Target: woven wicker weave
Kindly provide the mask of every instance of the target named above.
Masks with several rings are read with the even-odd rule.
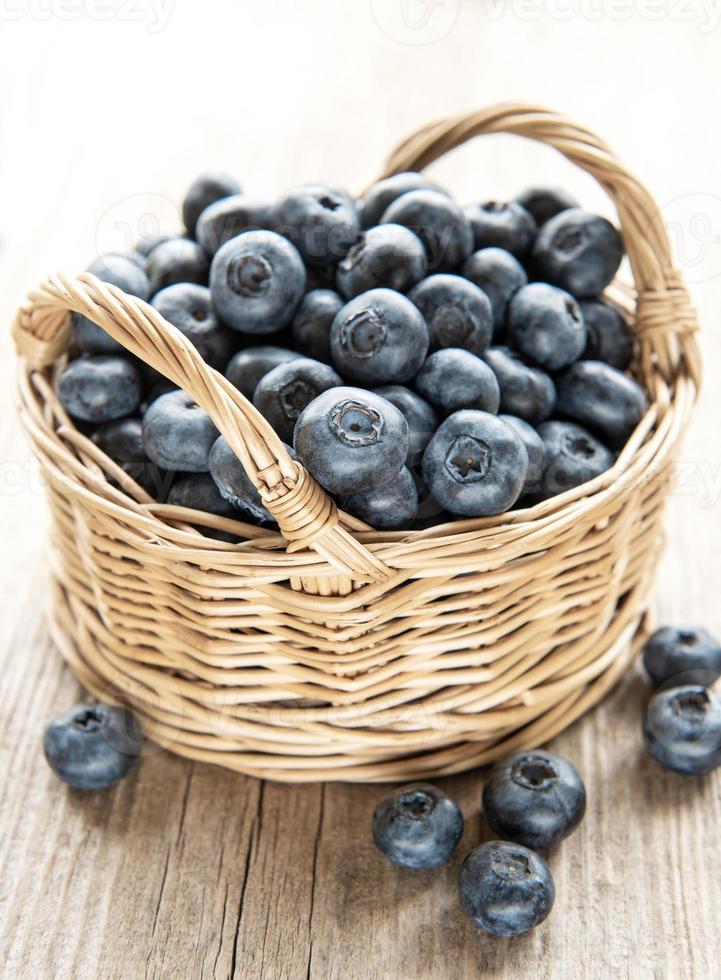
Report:
[[[291,781],[327,780],[386,781],[456,772],[496,759],[513,749],[545,742],[596,703],[616,681],[645,637],[650,588],[662,545],[662,514],[677,450],[701,382],[695,315],[672,263],[665,231],[650,196],[595,135],[553,113],[525,105],[506,105],[440,121],[411,136],[392,153],[383,175],[423,167],[476,134],[509,132],[548,143],[597,179],[615,203],[636,286],[622,293],[639,338],[637,372],[650,394],[650,408],[612,470],[592,482],[533,508],[494,518],[461,521],[417,532],[375,532],[342,513],[285,449],[259,413],[152,308],[85,273],[76,280],[56,275],[30,296],[13,325],[18,351],[20,416],[44,473],[52,515],[53,638],[80,680],[96,697],[123,699],[136,709],[153,740],[175,752],[259,776]],[[71,332],[69,311],[83,312],[133,353],[186,390],[215,420],[278,520],[280,533],[155,502],[75,428],[54,395],[54,375],[65,360]],[[192,523],[235,532],[245,539],[238,545],[203,537]]]

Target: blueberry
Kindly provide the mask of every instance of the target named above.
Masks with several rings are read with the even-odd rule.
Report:
[[[536,222],[526,209],[516,202],[504,202],[490,201],[485,203],[469,205],[463,210],[472,226],[475,250],[491,247],[503,248],[519,258],[524,257],[528,252],[535,238],[537,231]]]
[[[144,446],[148,457],[159,466],[173,471],[196,472],[208,472],[208,454],[218,434],[214,424],[208,415],[181,389],[160,396],[149,406],[143,418],[142,425]]]
[[[234,329],[253,334],[264,334],[278,331],[289,324],[304,293],[306,277],[304,265],[295,247],[280,235],[270,231],[249,231],[230,239],[218,251],[213,258],[210,275],[210,285],[213,303],[221,318]]]
[[[422,467],[425,480],[432,494],[442,507],[451,513],[469,517],[489,516],[505,512],[514,504],[522,492],[527,475],[528,459],[522,439],[512,427],[491,414],[473,410],[463,410],[453,414],[443,422],[425,450]]]
[[[361,233],[355,243],[338,265],[336,280],[338,290],[347,300],[373,288],[387,287],[404,293],[422,279],[426,272],[427,262],[425,247],[419,238],[410,229],[398,224],[388,223],[373,227]]]
[[[148,459],[143,443],[141,419],[136,417],[126,417],[106,423],[92,433],[92,441],[109,457],[115,462],[136,482],[157,499],[164,499],[168,477]]]
[[[613,225],[604,218],[589,213],[579,208],[572,208],[561,212],[546,222],[537,236],[533,252],[534,263],[543,278],[582,298],[599,296],[612,280],[619,267],[623,254],[623,245],[619,234]]]
[[[515,198],[516,203],[520,204],[532,217],[539,228],[551,218],[562,211],[578,207],[578,202],[569,194],[561,188],[551,187],[535,186],[526,189]]]
[[[446,862],[452,855],[462,835],[464,823],[462,814],[457,804],[438,788],[427,783],[416,783],[395,790],[380,801],[374,812],[372,822],[372,832],[375,845],[382,854],[398,866],[420,870],[436,868]]]
[[[222,496],[212,476],[208,473],[192,473],[181,476],[175,480],[167,495],[166,503],[171,505],[178,506],[226,517],[238,517],[236,508]]]
[[[212,306],[210,291],[207,287],[190,283],[176,283],[161,290],[153,296],[152,305],[160,314],[192,342],[204,360],[214,369],[224,369],[236,345],[235,334],[224,326],[219,320]]]
[[[580,823],[586,810],[586,790],[577,769],[565,758],[540,750],[516,753],[493,767],[483,787],[482,802],[486,822],[493,832],[503,838],[533,849],[547,850],[572,833]]]
[[[528,364],[517,354],[508,347],[501,346],[491,348],[484,354],[484,359],[494,372],[500,389],[500,410],[505,413],[516,416],[535,426],[552,415],[556,399],[556,391],[552,379],[541,369]]]
[[[78,420],[98,423],[120,418],[136,411],[141,401],[141,386],[138,371],[126,357],[100,356],[84,356],[70,362],[60,373],[57,383],[57,391],[60,402],[69,414]]]
[[[490,300],[478,286],[459,276],[450,274],[435,274],[424,279],[413,288],[408,297],[420,310],[428,326],[431,350],[448,347],[462,348],[478,355],[483,354],[491,342],[493,331],[493,314]]]
[[[579,304],[586,332],[586,344],[583,356],[588,359],[603,361],[622,371],[628,368],[633,358],[635,347],[634,334],[619,311],[613,306],[603,301],[591,300],[579,302]]]
[[[343,305],[343,299],[332,289],[315,289],[306,293],[293,319],[292,326],[293,341],[298,350],[307,356],[326,362],[331,362],[330,330],[335,317]]]
[[[462,408],[476,409],[496,414],[500,403],[500,392],[498,382],[492,369],[480,358],[466,350],[458,348],[444,348],[429,355],[415,378],[415,385],[419,393],[444,414],[450,414]]]
[[[586,483],[607,470],[613,465],[614,459],[613,454],[600,442],[581,426],[568,422],[552,420],[541,424],[538,430],[545,447],[544,469],[540,487],[540,499],[546,499]]]
[[[611,366],[601,361],[580,361],[567,369],[557,379],[557,413],[587,427],[599,435],[607,445],[614,449],[623,446],[647,410],[647,400],[644,391],[634,380]]]
[[[309,358],[294,358],[280,364],[262,377],[256,387],[253,399],[255,405],[283,441],[291,442],[296,421],[305,407],[319,395],[328,389],[342,384],[342,378],[328,365]]]
[[[234,178],[222,173],[208,173],[200,176],[192,183],[186,194],[182,207],[183,222],[189,234],[194,237],[198,220],[203,211],[210,205],[216,201],[240,193],[240,186]]]
[[[247,399],[252,401],[257,384],[263,376],[280,364],[301,356],[294,351],[285,348],[268,345],[264,346],[250,347],[240,351],[231,359],[225,370],[225,374],[228,379]]]
[[[357,239],[360,228],[357,210],[353,201],[347,193],[323,184],[307,184],[292,189],[277,201],[273,209],[273,225],[294,244],[305,261],[312,265],[334,265],[346,254]]]
[[[384,213],[392,202],[408,192],[418,190],[431,190],[444,194],[443,190],[421,173],[412,171],[399,173],[383,179],[374,184],[368,191],[359,207],[362,228],[369,228],[379,224]]]
[[[197,222],[196,239],[210,259],[225,242],[242,233],[251,230],[266,229],[271,226],[271,204],[265,200],[242,194],[238,194],[220,199],[209,205],[201,214]]]
[[[537,853],[521,845],[499,841],[490,841],[474,849],[464,861],[459,872],[459,899],[464,910],[477,926],[494,935],[512,937],[523,935],[544,921],[551,911],[555,898],[555,886],[549,866]]]
[[[241,510],[256,523],[274,523],[275,519],[263,504],[260,494],[224,437],[220,435],[212,446],[209,457],[210,474],[223,498],[235,507]],[[291,456],[296,459],[293,449],[286,446]]]
[[[91,264],[87,271],[96,276],[104,282],[112,284],[126,293],[147,301],[149,293],[149,284],[147,275],[130,256],[117,254],[108,254],[100,257]],[[81,352],[91,354],[108,354],[123,353],[123,347],[102,328],[80,313],[73,315],[73,331],[75,343]]]
[[[189,239],[180,237],[166,240],[155,247],[150,253],[147,260],[146,269],[150,284],[150,296],[164,288],[175,283],[194,283],[207,286],[208,274],[208,259],[200,245]]]
[[[154,248],[172,238],[183,237],[176,234],[155,232],[143,235],[135,244],[134,249],[135,253],[141,255],[146,259]]]
[[[463,266],[462,275],[478,286],[486,295],[491,303],[495,336],[499,335],[505,322],[508,305],[513,295],[528,282],[527,274],[519,262],[511,253],[499,248],[490,247],[474,252]]]
[[[473,235],[469,221],[457,204],[441,192],[422,189],[406,193],[392,202],[383,214],[381,222],[403,225],[415,232],[422,241],[426,249],[429,271],[454,271],[460,268],[470,255],[473,248]]]
[[[414,392],[402,385],[387,385],[376,389],[376,393],[389,401],[402,412],[409,426],[409,448],[407,460],[407,466],[413,469],[419,464],[424,450],[438,426],[439,422],[438,416],[430,404]]]
[[[398,475],[406,461],[409,445],[409,428],[404,415],[390,402],[373,392],[351,387],[338,387],[327,390],[308,405],[296,423],[293,444],[301,462],[326,490],[334,494],[351,495],[380,487]]]
[[[418,309],[410,300],[393,290],[383,288],[368,291],[349,301],[336,315],[331,330],[331,351],[335,367],[347,379],[367,385],[404,382],[411,379],[423,364],[429,345],[428,329]]]
[[[705,774],[721,765],[721,699],[714,691],[699,685],[689,685],[669,689],[658,692],[651,698],[642,727],[643,735],[650,754],[665,768],[684,774]]]
[[[513,428],[521,438],[527,453],[528,461],[528,468],[522,494],[530,494],[538,492],[544,468],[545,448],[543,441],[537,431],[527,421],[514,415],[499,415],[498,418],[505,422]]]
[[[141,751],[140,730],[133,716],[125,708],[103,704],[81,704],[53,720],[46,729],[43,742],[45,756],[52,770],[64,782],[77,789],[86,790],[104,789],[117,783],[130,773],[137,763]]]
[[[711,686],[721,674],[721,646],[706,630],[699,628],[662,627],[654,632],[644,646],[643,662],[653,687],[692,685]]]
[[[338,504],[341,509],[355,516],[377,530],[390,530],[410,527],[417,513],[419,500],[415,482],[409,470],[405,466],[397,476],[381,486],[364,492],[339,498]]]
[[[551,371],[557,371],[577,360],[583,352],[587,340],[582,318],[578,304],[570,294],[549,284],[534,282],[519,289],[511,299],[508,310],[508,329],[510,342],[520,353],[539,366]]]

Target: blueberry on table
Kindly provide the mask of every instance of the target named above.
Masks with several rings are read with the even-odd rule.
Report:
[[[87,271],[105,282],[117,287],[126,293],[137,297],[142,300],[148,300],[150,286],[146,273],[130,255],[106,254],[95,260],[89,267]],[[73,317],[73,332],[75,343],[81,352],[89,354],[115,354],[124,352],[123,346],[116,341],[102,328],[83,315],[75,313]]]
[[[387,287],[404,293],[422,279],[427,269],[427,260],[424,244],[411,230],[399,224],[388,223],[373,227],[361,233],[346,255],[338,264],[336,282],[338,290],[347,300],[374,288]]]
[[[520,204],[532,217],[539,228],[551,218],[562,211],[578,207],[578,202],[563,189],[555,187],[534,186],[526,189],[515,198],[516,203]]]
[[[190,236],[195,236],[197,223],[200,216],[207,207],[220,199],[239,194],[241,189],[237,181],[224,173],[204,173],[194,180],[187,192],[182,205],[182,212],[183,222]]]
[[[335,265],[346,254],[357,239],[360,228],[359,218],[354,201],[347,192],[322,184],[307,184],[290,190],[277,201],[272,211],[273,227],[292,242],[305,261],[311,265],[320,266]]]
[[[415,385],[419,393],[444,414],[450,414],[462,408],[475,409],[496,414],[500,403],[500,390],[495,374],[485,361],[466,350],[455,348],[444,348],[429,355],[415,378]]]
[[[541,424],[538,429],[539,434],[544,442],[545,452],[544,468],[539,491],[540,499],[546,499],[581,485],[593,479],[610,468],[614,462],[614,457],[610,450],[583,427],[569,422],[551,420]]]
[[[463,909],[478,927],[496,936],[513,937],[525,934],[547,918],[555,901],[555,884],[548,864],[536,852],[518,844],[491,840],[473,850],[464,861],[459,872],[459,897]]]
[[[706,774],[721,765],[721,698],[712,690],[699,685],[691,685],[659,691],[651,698],[642,727],[642,731],[648,751],[663,767],[684,774]]]
[[[473,235],[469,221],[459,206],[444,194],[433,190],[421,189],[406,193],[391,203],[382,216],[381,223],[396,223],[411,229],[422,241],[426,250],[429,271],[450,272],[458,270],[473,251]]]
[[[514,428],[492,414],[474,410],[461,410],[448,417],[441,425],[427,446],[422,461],[423,476],[433,496],[443,508],[451,513],[467,517],[481,517],[504,513],[516,502],[523,490],[528,470],[528,458],[523,441]]]
[[[207,472],[210,449],[219,434],[209,415],[188,395],[182,389],[160,395],[147,409],[142,421],[143,440],[147,456],[158,465],[168,470],[186,472]]]
[[[201,214],[198,220],[195,237],[210,259],[225,242],[246,231],[271,228],[271,202],[244,194],[236,194],[216,201],[208,206]]]
[[[520,437],[526,450],[528,458],[528,467],[522,495],[538,493],[544,468],[545,454],[545,446],[536,429],[522,418],[512,415],[500,415],[497,417],[512,427]]]
[[[255,389],[253,400],[254,404],[284,442],[292,442],[294,427],[303,409],[324,391],[342,384],[342,378],[328,365],[310,358],[294,358],[278,365],[260,379]]]
[[[392,202],[408,192],[418,190],[432,190],[443,194],[447,193],[423,174],[418,172],[411,171],[396,174],[378,181],[369,189],[364,198],[359,204],[359,211],[362,228],[369,228],[379,224],[384,213]]]
[[[268,345],[261,345],[244,349],[235,354],[226,367],[225,374],[227,378],[247,399],[252,401],[258,381],[266,374],[278,365],[301,355],[290,349]]]
[[[146,270],[150,283],[150,295],[152,296],[160,290],[175,283],[194,283],[207,286],[209,266],[208,259],[203,249],[195,242],[187,238],[178,237],[169,239],[157,245],[149,254],[146,265]]]
[[[624,445],[642,418],[647,408],[647,398],[642,388],[630,377],[607,364],[599,361],[583,360],[569,367],[557,379],[557,396],[556,411],[559,416],[571,419],[598,434],[606,444],[613,448],[619,448]]]
[[[606,219],[577,208],[570,208],[559,213],[544,224],[537,236],[533,251],[533,260],[542,278],[561,287],[579,298],[597,297],[608,286],[617,271],[623,256],[623,246],[621,238],[615,227]]]
[[[485,353],[484,360],[494,372],[500,389],[500,411],[520,418],[535,426],[552,416],[556,400],[556,389],[551,377],[541,369],[525,362],[522,357],[508,347],[501,346],[489,348]]]
[[[584,359],[603,361],[622,371],[628,368],[633,358],[635,347],[635,341],[633,332],[617,309],[608,303],[598,300],[581,301],[579,304],[586,332],[586,344],[583,354]]]
[[[331,352],[334,365],[342,376],[351,381],[373,386],[389,383],[401,383],[412,379],[423,363],[429,346],[428,329],[420,312],[409,299],[393,290],[382,288],[363,293],[348,302],[337,314],[331,327]]]
[[[586,342],[586,334],[580,309],[575,299],[566,291],[545,283],[534,282],[524,286],[515,293],[508,306],[508,331],[510,343],[524,356],[533,363],[550,371],[557,371],[576,361],[582,355]]]
[[[410,291],[408,298],[418,307],[426,322],[430,337],[430,349],[450,348],[462,348],[481,356],[490,344],[493,332],[493,313],[490,301],[484,292],[472,282],[458,275],[438,273],[425,278]]]
[[[438,788],[425,782],[409,785],[394,791],[382,799],[376,807],[372,821],[372,832],[375,845],[382,854],[398,866],[419,870],[424,870],[439,867],[451,857],[462,835],[464,823],[462,814],[457,804]]]
[[[520,288],[528,283],[528,276],[520,262],[509,252],[501,248],[491,247],[474,252],[463,266],[462,275],[478,286],[487,296],[491,304],[493,316],[494,334],[499,336],[505,323],[508,305],[512,297]]]
[[[408,467],[415,468],[420,461],[424,450],[438,426],[439,422],[438,416],[432,406],[413,391],[402,385],[386,385],[376,389],[376,393],[389,401],[404,414],[409,427],[409,448],[407,462]]]
[[[419,500],[415,482],[409,470],[404,466],[399,474],[386,483],[379,487],[353,495],[339,497],[338,506],[371,526],[377,530],[390,530],[408,528],[417,515]]]
[[[225,437],[219,436],[212,446],[209,457],[209,466],[210,474],[223,498],[235,508],[241,510],[254,522],[260,524],[275,523],[275,518],[263,504],[260,493],[253,483],[239,460],[233,452]],[[295,453],[291,448],[286,446],[291,456],[295,459]]]
[[[237,345],[236,334],[224,326],[219,320],[212,305],[210,291],[207,287],[191,283],[176,283],[161,290],[153,297],[152,306],[169,322],[191,341],[207,364],[216,369],[224,369]]]
[[[213,257],[210,274],[210,285],[213,304],[223,321],[237,330],[253,334],[265,334],[282,330],[291,320],[305,291],[306,271],[298,251],[287,239],[272,231],[259,230],[242,233],[224,244]]]
[[[472,227],[475,250],[491,247],[503,248],[519,258],[523,258],[528,252],[534,241],[537,231],[536,222],[526,209],[516,202],[489,201],[484,203],[468,205],[464,211]]]
[[[107,422],[134,413],[140,404],[141,396],[140,374],[128,358],[110,355],[84,356],[72,361],[61,371],[57,381],[57,394],[62,405],[73,418],[83,421],[98,423]]]
[[[112,786],[127,776],[137,763],[141,750],[141,737],[139,728],[132,714],[125,708],[103,704],[81,704],[53,720],[45,731],[43,745],[45,756],[51,768],[60,779],[72,787],[83,790],[97,790]]]
[[[483,787],[482,800],[484,816],[489,827],[498,836],[533,849],[547,850],[572,833],[580,823],[586,810],[586,790],[578,772],[568,759],[540,750],[516,753],[493,767]]]
[[[710,687],[721,674],[721,646],[705,629],[694,627],[677,628],[667,626],[656,630],[646,642],[643,652],[643,663],[654,688],[698,684]]]
[[[345,302],[333,289],[312,289],[304,295],[292,321],[292,333],[294,346],[306,356],[329,363],[331,359],[330,332],[333,320]]]
[[[212,476],[208,473],[193,473],[180,476],[176,478],[167,494],[166,504],[188,508],[224,517],[239,517],[236,508],[226,499],[222,496]]]
[[[398,475],[406,462],[409,446],[409,427],[404,415],[389,401],[370,391],[351,387],[337,387],[325,391],[307,406],[297,421],[294,434],[294,447],[301,462],[322,486],[331,493],[349,496],[382,486]]]

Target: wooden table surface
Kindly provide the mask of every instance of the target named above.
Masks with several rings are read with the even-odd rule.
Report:
[[[525,977],[666,978],[717,976],[721,915],[721,777],[685,778],[666,774],[643,754],[638,727],[647,692],[639,669],[633,669],[603,704],[552,744],[576,763],[587,781],[590,807],[582,828],[551,857],[558,898],[550,920],[530,936],[514,942],[478,934],[459,909],[454,889],[458,860],[436,873],[401,873],[382,860],[370,842],[369,821],[382,788],[335,784],[291,787],[256,781],[152,750],[132,777],[112,791],[86,796],[67,791],[47,770],[39,744],[46,721],[79,699],[79,688],[48,640],[43,614],[47,593],[44,498],[12,410],[12,350],[7,331],[2,335],[0,438],[0,962],[9,978],[365,978]],[[717,586],[721,564],[721,464],[718,312],[721,307],[721,143],[714,101],[719,89],[718,28],[696,4],[646,17],[603,4],[563,13],[566,5],[406,0],[242,3],[141,2],[117,5],[108,20],[100,3],[5,6],[0,11],[0,300],[5,324],[24,292],[52,270],[80,271],[100,251],[123,246],[148,212],[172,228],[182,190],[197,171],[215,166],[236,172],[247,189],[273,194],[288,184],[323,176],[361,188],[397,137],[442,114],[513,97],[551,105],[597,129],[644,178],[659,202],[703,318],[707,384],[686,443],[668,518],[668,548],[659,572],[658,615],[664,621],[703,624],[721,634]],[[433,168],[464,199],[510,196],[530,181],[564,183],[591,207],[609,207],[599,189],[551,153],[512,139],[496,138],[464,148]],[[488,834],[478,813],[482,771],[441,781],[461,803],[467,822],[459,857]]]

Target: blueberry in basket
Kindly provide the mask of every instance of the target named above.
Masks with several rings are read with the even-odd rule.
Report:
[[[273,523],[275,519],[263,504],[260,494],[231,448],[224,436],[218,436],[211,447],[208,459],[209,472],[222,498],[252,521],[260,524]]]
[[[215,201],[205,208],[198,219],[195,236],[208,257],[212,258],[221,246],[227,241],[246,231],[267,229],[271,227],[271,205],[269,201],[243,194],[236,194]]]
[[[331,347],[330,334],[333,321],[344,304],[344,300],[334,290],[318,288],[306,292],[296,312],[292,322],[292,334],[293,342],[297,350],[306,356],[329,363],[331,359]]]
[[[399,173],[383,179],[375,183],[367,192],[365,196],[359,203],[359,211],[362,228],[366,229],[379,224],[387,208],[397,199],[408,192],[418,190],[431,190],[443,194],[447,194],[444,190],[421,173],[412,171]]]
[[[57,380],[57,391],[60,402],[72,417],[83,422],[100,423],[122,418],[135,412],[141,401],[141,382],[139,372],[128,358],[111,355],[83,356],[69,363],[60,373]]]
[[[633,333],[618,309],[609,303],[599,300],[584,300],[579,303],[586,333],[586,344],[583,354],[584,359],[603,361],[622,371],[628,369],[633,359],[635,348]]]
[[[526,209],[518,202],[507,202],[490,201],[480,204],[472,204],[463,209],[472,227],[475,250],[491,247],[497,247],[505,249],[521,259],[527,254],[533,243],[537,232],[536,222]]]
[[[420,189],[406,193],[391,203],[382,216],[381,223],[397,223],[411,229],[422,241],[426,250],[429,271],[457,271],[470,255],[473,249],[473,232],[467,217],[461,208],[449,197],[438,191]]]
[[[572,208],[561,211],[544,224],[537,236],[533,250],[533,260],[540,277],[566,290],[579,298],[598,297],[609,284],[618,270],[623,254],[623,245],[619,233],[608,220],[578,208]]]
[[[584,428],[574,423],[555,420],[550,420],[539,425],[538,431],[543,441],[545,451],[544,466],[539,489],[539,499],[544,500],[577,487],[593,479],[609,469],[614,464],[614,456],[608,448]]]
[[[180,389],[160,396],[149,406],[142,420],[143,441],[147,455],[157,465],[169,470],[187,472],[207,472],[209,468],[208,461],[209,453],[218,433],[210,417],[191,397]]]
[[[105,282],[117,287],[124,292],[143,300],[148,299],[150,288],[148,278],[142,266],[129,255],[107,254],[98,258],[86,270]],[[89,354],[123,354],[125,349],[99,326],[81,314],[75,314],[73,318],[73,329],[74,341],[81,352]]]
[[[508,251],[495,247],[479,249],[471,255],[463,266],[462,275],[480,288],[488,298],[491,304],[495,339],[500,336],[505,325],[508,305],[511,299],[520,288],[528,283],[528,275],[518,260]]]
[[[419,496],[414,479],[408,468],[404,467],[397,475],[387,482],[376,488],[356,494],[339,497],[338,502],[341,509],[353,515],[378,530],[395,530],[409,527],[417,515],[419,503]]]
[[[257,384],[263,376],[282,363],[303,355],[287,348],[268,345],[259,345],[245,348],[241,350],[231,358],[225,369],[226,378],[248,399],[252,401]]]
[[[526,189],[515,198],[515,202],[523,207],[532,217],[539,228],[551,218],[562,211],[578,207],[578,201],[561,188],[544,186],[533,186]]]
[[[324,184],[308,184],[290,190],[280,197],[273,208],[272,217],[273,227],[293,243],[307,264],[320,266],[335,265],[346,254],[357,239],[360,228],[359,218],[355,202],[347,193]]]
[[[387,287],[404,293],[422,279],[427,269],[427,259],[423,243],[410,229],[398,224],[387,223],[373,227],[359,234],[354,244],[338,264],[336,278],[337,290],[346,300],[374,288]]]
[[[447,415],[464,408],[481,410],[496,414],[499,408],[500,391],[496,375],[485,361],[466,350],[455,348],[444,348],[429,355],[415,378],[415,386],[420,395],[433,404],[441,414]]]
[[[219,369],[225,368],[237,344],[233,332],[221,323],[212,305],[210,291],[207,287],[192,283],[176,283],[165,288],[156,293],[152,300],[153,307],[188,339],[192,342],[204,360],[212,367]]]
[[[573,365],[557,377],[557,393],[556,414],[585,426],[596,433],[611,448],[619,449],[623,446],[645,413],[647,406],[647,399],[643,390],[634,379],[605,363],[598,361],[584,360]]]
[[[253,400],[255,405],[284,442],[292,442],[294,427],[303,409],[320,394],[328,389],[341,385],[342,380],[333,368],[328,365],[310,358],[294,358],[280,364],[262,377],[256,386]]]
[[[380,387],[376,389],[376,393],[389,401],[404,414],[409,427],[409,447],[407,465],[414,470],[420,462],[424,450],[438,427],[439,419],[435,409],[425,400],[405,386],[395,384]]]
[[[484,355],[485,362],[490,366],[498,382],[500,393],[500,411],[517,417],[533,425],[537,425],[551,417],[556,403],[556,390],[552,379],[545,371],[528,363],[518,354],[510,348],[503,346],[489,348]]]
[[[209,264],[207,256],[201,246],[187,238],[177,237],[165,240],[152,249],[146,260],[146,272],[148,276],[151,296],[166,287],[176,283],[191,283],[207,285],[208,281]]]
[[[549,371],[557,371],[575,362],[583,353],[586,343],[586,335],[582,317],[578,303],[570,294],[561,289],[545,283],[534,282],[520,288],[511,299],[508,310],[508,332],[510,344],[531,362]]]
[[[431,350],[448,347],[465,349],[476,355],[482,355],[490,344],[493,333],[493,313],[490,301],[484,292],[473,283],[457,275],[439,273],[425,278],[410,291],[408,298],[418,307],[426,322],[429,333]]]

